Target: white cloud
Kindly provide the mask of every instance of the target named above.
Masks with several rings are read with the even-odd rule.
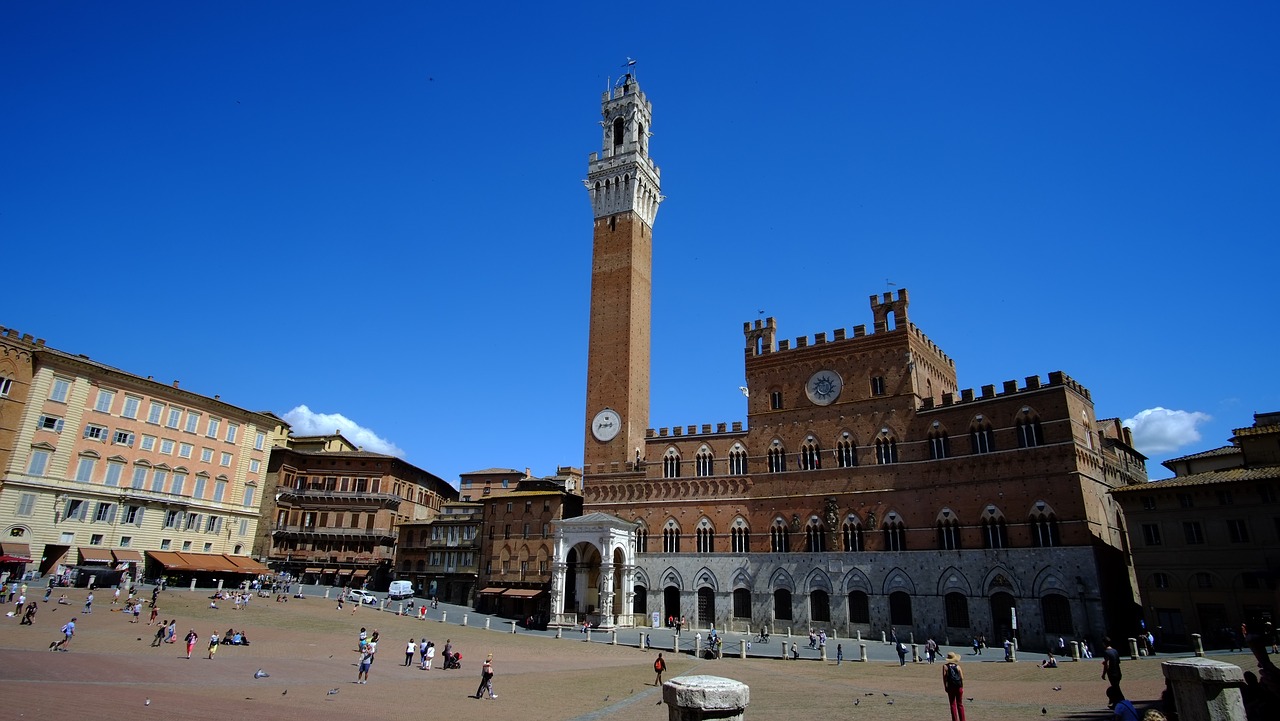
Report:
[[[1168,453],[1184,446],[1202,440],[1197,426],[1212,419],[1208,414],[1196,411],[1171,410],[1159,407],[1139,411],[1134,417],[1123,420],[1123,425],[1132,429],[1135,447],[1145,455],[1152,456]]]
[[[375,432],[356,423],[341,414],[314,413],[307,405],[299,405],[281,416],[290,424],[294,435],[327,435],[337,431],[363,450],[404,458],[405,452],[394,443],[379,436]]]

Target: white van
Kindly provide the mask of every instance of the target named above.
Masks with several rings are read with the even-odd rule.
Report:
[[[406,581],[399,580],[390,582],[388,598],[392,600],[401,600],[413,597],[414,591],[411,581]]]

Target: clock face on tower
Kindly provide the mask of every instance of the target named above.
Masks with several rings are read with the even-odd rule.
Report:
[[[619,414],[614,410],[607,408],[597,413],[592,422],[592,434],[598,441],[605,442],[610,441],[618,435],[621,429],[621,419]]]
[[[822,370],[813,374],[807,382],[805,388],[807,396],[814,404],[822,406],[828,405],[837,399],[842,389],[843,383],[841,378],[836,372],[829,370]]]

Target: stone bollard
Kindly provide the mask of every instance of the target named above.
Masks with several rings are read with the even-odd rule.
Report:
[[[682,676],[663,684],[663,700],[669,708],[668,721],[701,721],[705,719],[715,719],[723,721],[739,721],[744,718],[745,710],[749,702],[749,686],[731,679],[707,675]]]
[[[1201,634],[1193,633],[1191,636],[1193,644],[1194,654],[1197,657],[1204,657],[1205,653],[1203,647]]]
[[[446,623],[447,621],[447,611],[442,611],[441,616],[440,622],[442,623]]]
[[[914,645],[916,643],[914,637],[914,632],[913,630],[909,632],[909,643],[913,644]]]
[[[1128,641],[1130,657],[1130,660],[1138,660],[1139,658],[1138,647],[1136,638],[1129,638]]]
[[[223,579],[218,579],[217,584],[217,590],[220,591],[223,589]]]
[[[1012,646],[1015,651],[1020,649],[1019,648],[1019,642],[1018,638],[1014,637],[1016,638],[1011,639]]]
[[[590,643],[591,639],[591,629],[588,625],[585,629],[585,642]]]
[[[614,628],[611,632],[611,645],[618,646],[617,630]]]
[[[517,631],[517,622],[513,620],[508,622],[511,624],[511,633],[516,635]]]
[[[747,659],[747,646],[748,642],[743,638],[740,642],[740,659]]]
[[[193,579],[190,584],[190,591],[194,592],[196,588],[196,581]],[[327,591],[326,593],[326,599],[327,597]]]
[[[792,628],[788,626],[787,631],[787,639],[790,640],[792,636]]]
[[[860,655],[860,660],[863,662],[868,662],[867,643],[859,643]]]
[[[639,641],[638,645],[639,649],[643,651],[647,649],[646,636],[642,631],[639,635]]]
[[[331,588],[326,588],[325,591],[324,597],[327,601],[330,597],[330,594]],[[194,587],[194,580],[193,582],[193,589]]]
[[[781,644],[782,648],[782,652],[781,656],[782,660],[789,660],[788,651],[788,644],[784,642]]]
[[[856,631],[856,641],[860,643],[861,641],[862,643],[862,636],[861,631],[860,629]]]
[[[881,642],[887,644],[888,642],[886,633],[883,630],[881,633]]]
[[[919,663],[921,659],[920,658],[918,650],[918,644],[912,642],[911,647],[912,663]]]
[[[403,616],[404,614],[403,612],[404,606],[403,602],[399,602],[396,614],[398,616]]]
[[[1162,662],[1161,669],[1174,698],[1179,719],[1183,721],[1242,721],[1246,718],[1241,691],[1244,684],[1243,670],[1235,665],[1203,658],[1188,658]]]
[[[464,613],[463,616],[461,625],[465,627],[466,626],[468,625],[468,614]]]
[[[1017,655],[1017,650],[1016,645],[1011,645],[1009,649],[1009,654],[1006,660],[1009,662],[1016,662],[1017,660],[1016,653]]]
[[[556,633],[555,638],[557,639],[561,639],[562,637],[562,627],[557,627],[556,629]],[[643,650],[643,645],[642,648]]]
[[[679,634],[677,633],[673,635],[672,647],[671,651],[673,654],[678,653],[679,647]]]
[[[1076,641],[1070,641],[1070,653],[1072,661],[1077,662],[1081,660],[1080,642]]]
[[[825,644],[820,645],[820,660],[824,662],[827,661],[826,647]]]
[[[702,643],[700,637],[695,637],[694,656],[696,658],[702,658]]]

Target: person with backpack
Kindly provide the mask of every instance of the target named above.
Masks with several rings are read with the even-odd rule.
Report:
[[[662,682],[662,675],[666,669],[666,664],[661,653],[659,653],[653,664],[654,669],[656,673],[656,678],[654,686],[661,686]]]
[[[959,655],[953,652],[947,652],[942,674],[945,690],[948,696],[952,721],[965,721],[965,712],[963,702],[963,674],[958,664],[960,660]]]

